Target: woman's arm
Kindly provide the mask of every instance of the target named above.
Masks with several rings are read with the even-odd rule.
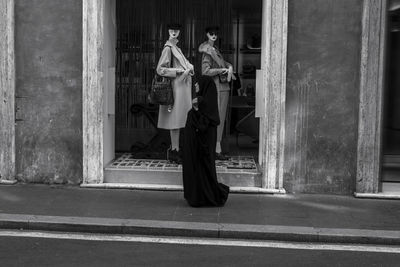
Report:
[[[199,104],[203,101],[203,97],[202,96],[197,96],[199,97],[195,97],[193,100],[192,98],[192,106],[197,112],[199,108]]]

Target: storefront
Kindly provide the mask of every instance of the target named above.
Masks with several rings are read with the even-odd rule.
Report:
[[[147,73],[154,73],[154,67],[155,59],[159,53],[165,40],[167,31],[165,27],[169,20],[173,20],[167,16],[170,14],[180,16],[180,22],[186,26],[183,32],[185,34],[182,41],[182,50],[187,52],[189,58],[194,61],[194,66],[199,65],[195,62],[199,57],[197,50],[198,45],[203,41],[204,35],[204,29],[210,21],[221,26],[222,32],[225,36],[221,49],[228,51],[229,60],[241,70],[243,65],[238,63],[243,61],[243,55],[239,55],[239,52],[243,52],[244,41],[239,39],[239,35],[244,35],[240,31],[247,26],[239,21],[243,18],[242,14],[232,15],[240,9],[234,6],[234,2],[230,1],[223,1],[219,3],[225,6],[227,15],[224,17],[219,7],[213,7],[214,1],[206,2],[193,1],[192,5],[186,2],[186,7],[180,7],[178,2],[171,2],[172,6],[170,12],[166,6],[162,7],[152,2],[145,4],[139,4],[135,7],[122,1],[116,2],[126,6],[120,10],[111,6],[114,2],[106,2],[104,9],[104,21],[105,35],[107,35],[107,29],[115,29],[118,25],[121,29],[118,34],[116,45],[117,57],[116,76],[115,78],[117,86],[115,104],[116,117],[115,122],[118,127],[112,126],[113,114],[102,114],[104,125],[100,127],[105,129],[103,133],[99,131],[100,136],[98,137],[103,143],[103,148],[115,140],[119,140],[115,142],[116,148],[108,150],[104,149],[104,154],[103,159],[99,158],[98,162],[103,167],[99,169],[104,171],[104,166],[108,164],[115,156],[115,150],[119,151],[124,149],[124,133],[119,125],[121,125],[121,117],[128,118],[128,123],[135,125],[143,124],[143,120],[139,121],[134,118],[130,120],[128,112],[119,110],[124,108],[129,110],[132,104],[145,103],[146,90],[140,90],[151,82],[151,76]],[[273,129],[277,135],[275,142],[265,142],[265,137],[260,137],[260,144],[259,149],[260,153],[256,150],[256,154],[262,155],[258,160],[261,166],[268,165],[275,166],[275,172],[273,167],[270,167],[268,172],[263,172],[263,177],[256,177],[260,180],[258,184],[254,183],[252,187],[264,188],[274,192],[282,192],[282,167],[278,160],[276,160],[277,156],[273,156],[283,152],[279,147],[279,141],[283,141],[283,137],[279,137],[284,133],[280,130],[281,126],[284,121],[280,113],[282,110],[282,102],[271,98],[270,103],[275,104],[277,108],[270,114],[279,113],[274,116],[279,116],[283,120],[272,123],[272,127],[268,127],[268,131],[262,130],[262,135],[263,136]],[[128,178],[124,179],[122,173],[108,179],[106,174],[112,172],[109,168],[107,172],[99,171],[95,171],[93,179],[89,171],[86,177],[85,184],[101,184],[105,181],[107,182],[113,179],[122,180],[126,182]],[[273,62],[264,61],[260,60],[261,53],[266,53],[267,46],[264,45],[257,50],[250,51],[247,57],[256,56],[256,62],[258,56],[258,68],[263,68],[260,64],[270,64]],[[254,1],[255,8],[249,9],[253,11],[258,9],[260,15],[258,21],[258,28],[260,36],[262,31],[268,31],[272,30],[262,26],[260,9],[262,5],[260,1]],[[143,16],[159,19],[158,23],[151,20],[149,22],[141,17],[128,15],[136,12],[142,14],[147,12],[151,16]],[[134,133],[128,138],[131,142],[130,147],[135,133],[138,139],[142,135],[147,136],[147,133],[141,134],[145,129],[140,129],[132,127]],[[285,72],[285,61],[278,57],[272,60],[278,60],[273,71],[280,66],[279,72]],[[107,16],[109,10],[117,9],[117,23],[112,25],[112,21],[106,19],[108,17],[112,18],[112,15]],[[108,43],[109,38],[104,38],[104,36],[99,36],[100,40],[105,40],[103,45],[106,48],[113,45]],[[286,49],[286,38],[278,39],[283,45],[274,49]],[[110,103],[107,92],[107,88],[105,88],[104,99],[99,101],[103,103]],[[284,5],[277,6],[279,12],[287,13],[287,7]],[[111,129],[116,129],[115,138],[112,134],[112,131],[107,130],[107,125],[111,126]],[[208,5],[208,9],[214,10],[214,13],[208,11],[204,6],[202,11],[201,5]],[[273,155],[264,155],[261,150],[270,151]],[[261,123],[265,128],[266,118],[261,117]],[[165,179],[165,177],[159,177],[157,182],[150,183],[163,184],[159,179]],[[128,58],[137,58],[141,61],[134,62]],[[106,75],[104,80],[110,80],[109,76],[107,76],[108,70],[105,70]],[[242,174],[230,175],[226,174],[227,179],[233,176],[239,176]],[[286,36],[283,31],[276,33],[280,36]],[[128,90],[123,91],[125,83],[128,83]],[[128,28],[132,25],[141,25],[142,28],[137,27]],[[108,63],[107,53],[105,53],[104,61]],[[131,103],[126,102],[133,98],[129,94],[135,94]],[[156,170],[152,175],[160,174],[160,170]],[[156,43],[148,42],[156,37]],[[157,17],[159,11],[163,11],[161,16]],[[273,40],[263,40],[266,44]],[[272,77],[264,72],[265,77]],[[271,149],[263,148],[270,145]],[[95,97],[89,95],[90,100]],[[144,176],[143,172],[137,176]],[[131,12],[122,12],[130,9]],[[264,105],[262,100],[259,105]],[[134,64],[140,64],[137,68]],[[126,167],[122,172],[126,173]],[[267,112],[261,111],[262,115]],[[255,83],[255,72],[253,78]],[[277,78],[285,76],[278,75]],[[273,82],[266,79],[266,82]],[[267,96],[260,96],[261,99]],[[131,22],[136,19],[136,23]],[[265,38],[267,34],[262,34]],[[141,96],[139,92],[144,92]],[[144,179],[154,179],[150,177]],[[253,21],[258,17],[256,15]],[[262,110],[266,108],[261,106]],[[90,169],[94,171],[95,167]],[[190,5],[193,9],[188,8]],[[124,22],[128,19],[128,23]],[[280,28],[284,30],[286,27]],[[114,33],[119,31],[116,29]],[[238,44],[235,48],[234,44]],[[145,49],[141,49],[144,45]],[[107,136],[107,132],[111,134]],[[269,12],[265,9],[264,12]],[[96,44],[100,43],[97,40]],[[138,11],[137,9],[144,9]],[[149,66],[148,68],[142,66]],[[130,75],[134,77],[127,77]],[[256,176],[254,174],[249,176]],[[181,15],[180,10],[183,12]],[[280,82],[284,86],[284,83]],[[280,54],[285,55],[286,53]],[[93,153],[88,154],[93,155]]]
[[[260,183],[252,187],[267,192],[300,192],[350,194],[377,193],[381,191],[380,171],[381,121],[384,53],[382,49],[385,39],[388,2],[367,0],[341,1],[287,1],[262,0],[249,4],[260,8],[259,25],[261,40],[261,48],[258,54],[254,50],[244,56],[259,56],[259,87],[255,86],[255,109],[259,116],[258,154],[255,158],[259,165]],[[106,168],[119,152],[128,149],[125,140],[131,140],[133,135],[138,138],[135,142],[145,142],[149,135],[145,123],[130,117],[128,107],[143,96],[123,96],[121,90],[122,80],[131,75],[129,87],[140,80],[141,85],[148,83],[152,65],[145,57],[143,48],[135,47],[138,42],[146,46],[146,39],[158,32],[161,36],[155,40],[165,41],[164,21],[160,20],[161,25],[157,32],[146,20],[146,13],[135,11],[136,16],[127,12],[125,20],[133,22],[134,33],[127,31],[127,37],[136,40],[127,46],[122,45],[121,11],[116,4],[124,1],[105,0],[66,3],[58,7],[44,2],[39,6],[16,1],[8,1],[2,2],[1,24],[7,36],[1,43],[2,78],[2,93],[7,99],[2,104],[2,157],[2,181],[18,180],[32,182],[67,183],[80,183],[84,186],[108,186]],[[218,10],[207,14],[199,8],[193,9],[208,16],[202,21],[199,17],[179,15],[185,27],[183,43],[188,57],[195,61],[198,55],[192,51],[199,44],[201,28],[210,20],[215,24],[222,24],[222,49],[234,51],[227,56],[243,75],[243,60],[239,56],[243,43],[239,40],[243,24],[237,11],[242,10],[241,1],[220,1],[232,8],[222,16],[218,16]],[[68,28],[66,33],[74,42],[82,37],[83,51],[66,44],[61,28]],[[126,56],[140,56],[139,61],[122,61],[122,49],[141,50]],[[62,132],[58,120],[67,111],[69,129]],[[50,105],[44,113],[42,106],[53,92],[59,104]],[[60,17],[48,15],[38,19],[34,14],[47,7]],[[41,54],[37,36],[46,40],[46,53]],[[172,1],[178,14],[184,14],[180,1]],[[30,34],[34,45],[29,48],[24,42]],[[150,46],[150,57],[156,57],[159,50]],[[173,13],[155,4],[155,13],[163,11]],[[150,67],[142,69],[131,64],[146,64]],[[61,46],[68,57],[59,56]],[[137,22],[143,23],[137,36]],[[81,69],[81,80],[75,69]],[[75,99],[80,89],[81,100]],[[122,103],[126,103],[125,111],[121,111]],[[134,71],[127,71],[125,63]],[[58,59],[57,65],[49,59]],[[206,2],[193,0],[193,4]],[[80,143],[81,149],[73,150]],[[41,98],[33,95],[38,91]],[[50,84],[58,90],[52,91]],[[43,139],[42,144],[34,141]]]

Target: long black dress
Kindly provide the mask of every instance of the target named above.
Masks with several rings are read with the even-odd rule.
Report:
[[[211,78],[203,75],[199,80],[199,85],[200,89],[197,95],[198,99],[198,110],[192,109],[189,111],[184,132],[183,159],[183,175],[184,197],[190,205],[194,207],[207,206],[223,206],[228,198],[229,191],[229,187],[217,181],[215,162],[215,152],[217,133],[217,127],[220,122],[218,112],[217,93],[215,84]]]

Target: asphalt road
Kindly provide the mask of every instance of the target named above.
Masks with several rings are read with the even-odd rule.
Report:
[[[282,242],[273,242],[233,241],[202,239],[151,238],[147,237],[78,234],[12,231],[0,231],[0,266],[132,266],[270,266],[400,266],[400,247],[369,246],[317,244],[305,244]]]

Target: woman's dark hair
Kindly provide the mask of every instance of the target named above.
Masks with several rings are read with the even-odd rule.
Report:
[[[198,77],[199,77],[196,72],[195,73],[192,77],[192,96],[195,97],[196,95],[196,91],[195,84],[198,83]]]
[[[217,89],[214,80],[210,76],[206,76],[202,75],[204,76],[200,76],[198,81],[199,85],[198,102],[199,112],[206,116],[210,120],[210,124],[215,126],[219,125],[220,122],[218,108],[218,104]]]

